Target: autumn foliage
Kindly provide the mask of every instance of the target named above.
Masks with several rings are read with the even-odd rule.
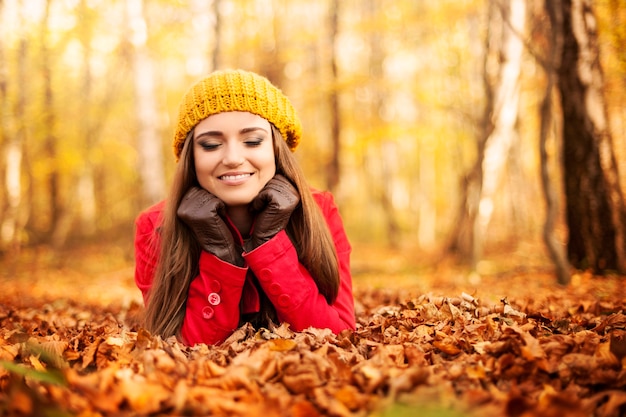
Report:
[[[184,347],[174,339],[163,340],[148,333],[138,325],[142,307],[135,302],[100,305],[75,298],[34,297],[12,291],[0,291],[0,415],[57,415],[106,416],[110,415],[347,416],[377,415],[382,416],[426,415],[431,416],[623,416],[626,410],[626,300],[620,279],[586,277],[572,288],[555,291],[544,291],[492,303],[480,301],[480,288],[472,294],[448,289],[439,293],[389,289],[356,289],[358,330],[335,335],[326,330],[312,329],[294,334],[286,325],[256,331],[244,325],[220,346]]]

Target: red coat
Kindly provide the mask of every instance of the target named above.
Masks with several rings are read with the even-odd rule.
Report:
[[[355,329],[354,302],[352,292],[352,282],[349,261],[351,250],[340,216],[331,193],[313,191],[313,195],[327,222],[337,250],[340,271],[340,286],[337,298],[331,306],[320,293],[310,274],[299,262],[295,248],[285,232],[281,231],[274,238],[252,251],[243,255],[247,266],[239,267],[223,261],[210,253],[202,251],[199,261],[199,275],[193,279],[190,285],[186,306],[186,312],[181,331],[183,342],[189,345],[200,343],[215,344],[223,341],[238,327],[240,316],[240,302],[243,296],[242,308],[244,313],[259,311],[259,294],[248,276],[248,269],[252,270],[262,288],[274,306],[280,321],[289,323],[292,330],[300,331],[309,327],[328,328],[336,333],[346,329]],[[136,220],[135,251],[136,266],[135,281],[142,293],[145,303],[153,280],[159,250],[157,245],[150,245],[158,235],[155,230],[159,225],[165,202],[160,202],[142,212]]]

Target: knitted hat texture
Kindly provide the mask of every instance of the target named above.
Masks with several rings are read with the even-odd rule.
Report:
[[[291,151],[295,150],[300,141],[302,128],[301,123],[292,105],[286,96],[266,78],[255,73],[242,70],[223,70],[212,73],[192,86],[187,92],[180,103],[178,121],[174,137],[173,147],[176,160],[179,159],[187,134],[201,121],[211,115],[223,112],[236,111],[250,112],[264,118],[274,125],[281,133]]]

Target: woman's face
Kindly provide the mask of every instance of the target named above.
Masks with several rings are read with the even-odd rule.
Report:
[[[228,206],[239,206],[249,204],[276,173],[276,168],[270,123],[265,119],[249,112],[223,112],[208,117],[200,122],[194,129],[193,142],[196,175],[199,183],[202,187],[220,199]]]

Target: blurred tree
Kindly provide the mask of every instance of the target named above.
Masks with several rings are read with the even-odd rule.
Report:
[[[212,70],[219,69],[221,66],[221,56],[222,50],[221,46],[223,42],[222,39],[222,20],[220,12],[220,8],[222,3],[221,0],[213,0],[212,5],[212,13],[214,21],[214,45],[212,55]]]
[[[282,49],[288,45],[290,34],[285,31],[281,24],[285,17],[288,6],[286,0],[273,0],[266,3],[264,8],[267,15],[268,19],[265,23],[266,30],[257,33],[258,38],[256,42],[260,45],[260,53],[258,58],[259,71],[275,85],[282,89],[285,89],[285,65],[287,61],[286,57],[282,54]]]
[[[449,249],[470,262],[471,266],[474,270],[482,255],[485,236],[494,208],[494,196],[500,185],[514,141],[518,139],[517,125],[520,91],[520,75],[522,63],[524,29],[526,10],[525,0],[497,1],[493,0],[488,3],[489,13],[484,69],[484,82],[486,102],[482,124],[477,142],[477,155],[474,165],[464,179],[460,214],[453,233]]]
[[[552,99],[557,78],[556,69],[559,67],[563,45],[563,38],[558,30],[551,30],[548,35],[547,58],[543,64],[547,74],[547,84],[544,96],[540,106],[540,129],[539,133],[540,155],[540,167],[542,187],[546,204],[546,216],[543,231],[543,239],[556,269],[557,280],[561,285],[569,284],[571,276],[569,263],[563,247],[556,236],[556,225],[558,217],[561,212],[559,205],[557,187],[554,180],[555,173],[550,168],[553,162],[550,157],[548,140],[553,126],[553,115],[554,107]],[[560,4],[561,0],[553,0],[553,7],[547,7],[551,28],[560,28],[562,24],[562,10]]]
[[[79,137],[82,139],[80,149],[82,164],[81,170],[78,174],[77,203],[80,213],[81,232],[85,236],[92,236],[96,231],[96,223],[97,205],[96,201],[95,172],[96,168],[90,161],[90,155],[97,143],[97,131],[95,127],[95,122],[91,116],[90,105],[94,100],[93,87],[94,80],[91,67],[92,51],[91,43],[93,39],[94,21],[92,12],[86,0],[80,0],[77,12],[79,18],[77,28],[78,36],[82,51],[82,81],[80,98],[81,102],[82,114],[79,125]]]
[[[373,136],[373,149],[376,155],[372,155],[371,163],[379,162],[380,176],[375,177],[370,174],[369,183],[372,187],[382,210],[387,242],[390,247],[395,248],[400,245],[400,228],[392,199],[393,184],[395,179],[394,170],[398,163],[395,143],[389,138],[381,117],[383,113],[385,104],[389,97],[385,87],[384,66],[386,55],[384,31],[372,29],[369,33],[368,40],[369,54],[368,65],[369,71],[368,75],[372,81],[370,85],[371,98],[369,116],[370,120],[365,121]],[[368,0],[363,3],[365,20],[373,26],[381,12],[380,3],[375,0]]]
[[[55,247],[61,247],[69,230],[67,226],[68,222],[64,220],[68,214],[65,210],[63,196],[61,190],[61,174],[59,170],[60,159],[58,157],[57,118],[55,111],[55,93],[53,89],[52,54],[49,37],[49,28],[51,0],[45,0],[43,15],[40,25],[40,42],[41,69],[43,85],[43,102],[41,107],[43,115],[44,149],[48,164],[47,181],[47,190],[49,198],[48,205],[49,222],[47,231],[48,237]]]
[[[553,28],[563,39],[562,55],[558,69],[558,82],[563,120],[564,177],[566,200],[566,216],[569,233],[567,249],[568,259],[574,267],[585,269],[589,268],[596,272],[615,270],[626,272],[626,211],[609,127],[607,111],[603,93],[603,75],[600,65],[597,26],[591,0],[563,0],[559,2],[546,2],[550,15],[562,14],[562,26]]]
[[[9,83],[8,66],[5,57],[9,53],[5,52],[4,41],[7,37],[2,32],[2,61],[0,69],[0,88],[2,111],[1,118],[2,140],[1,144],[4,152],[4,187],[6,198],[6,204],[3,208],[0,235],[2,245],[1,249],[17,250],[21,246],[20,233],[29,212],[27,208],[20,210],[24,205],[22,182],[22,168],[24,143],[27,135],[27,127],[25,122],[26,94],[27,83],[26,78],[27,36],[22,13],[18,13],[17,16],[20,24],[18,25],[16,66],[17,70],[17,98],[12,112],[10,109],[8,89]],[[4,28],[6,22],[4,1],[0,5],[0,15]],[[13,124],[8,122],[8,116],[12,115]]]
[[[339,31],[339,21],[340,7],[339,0],[330,0],[329,13],[328,50],[330,51],[331,87],[328,94],[330,117],[330,129],[331,149],[330,158],[327,168],[327,187],[331,192],[335,193],[339,184],[340,178],[340,171],[341,149],[340,145],[341,117],[339,105],[339,93],[337,89],[338,83],[337,50],[336,42]]]
[[[9,79],[7,53],[5,14],[5,6],[4,1],[0,0],[0,148],[1,154],[6,156],[0,162],[0,178],[2,185],[0,189],[0,216],[3,220],[0,224],[0,251],[11,245],[14,241],[16,229],[15,221],[20,194],[19,181],[15,185],[15,172],[19,180],[20,168],[11,167],[12,161],[20,162],[21,158],[10,157],[9,153],[15,153],[10,149],[15,147],[14,136],[10,131],[10,103],[8,95],[8,87]]]
[[[141,180],[142,202],[143,206],[155,203],[164,197],[166,187],[163,166],[163,157],[161,137],[159,133],[159,112],[155,95],[155,88],[154,67],[147,44],[148,38],[148,28],[144,13],[143,0],[126,0],[126,5],[129,40],[132,47],[132,63],[134,78],[136,117],[137,116],[138,169]]]

